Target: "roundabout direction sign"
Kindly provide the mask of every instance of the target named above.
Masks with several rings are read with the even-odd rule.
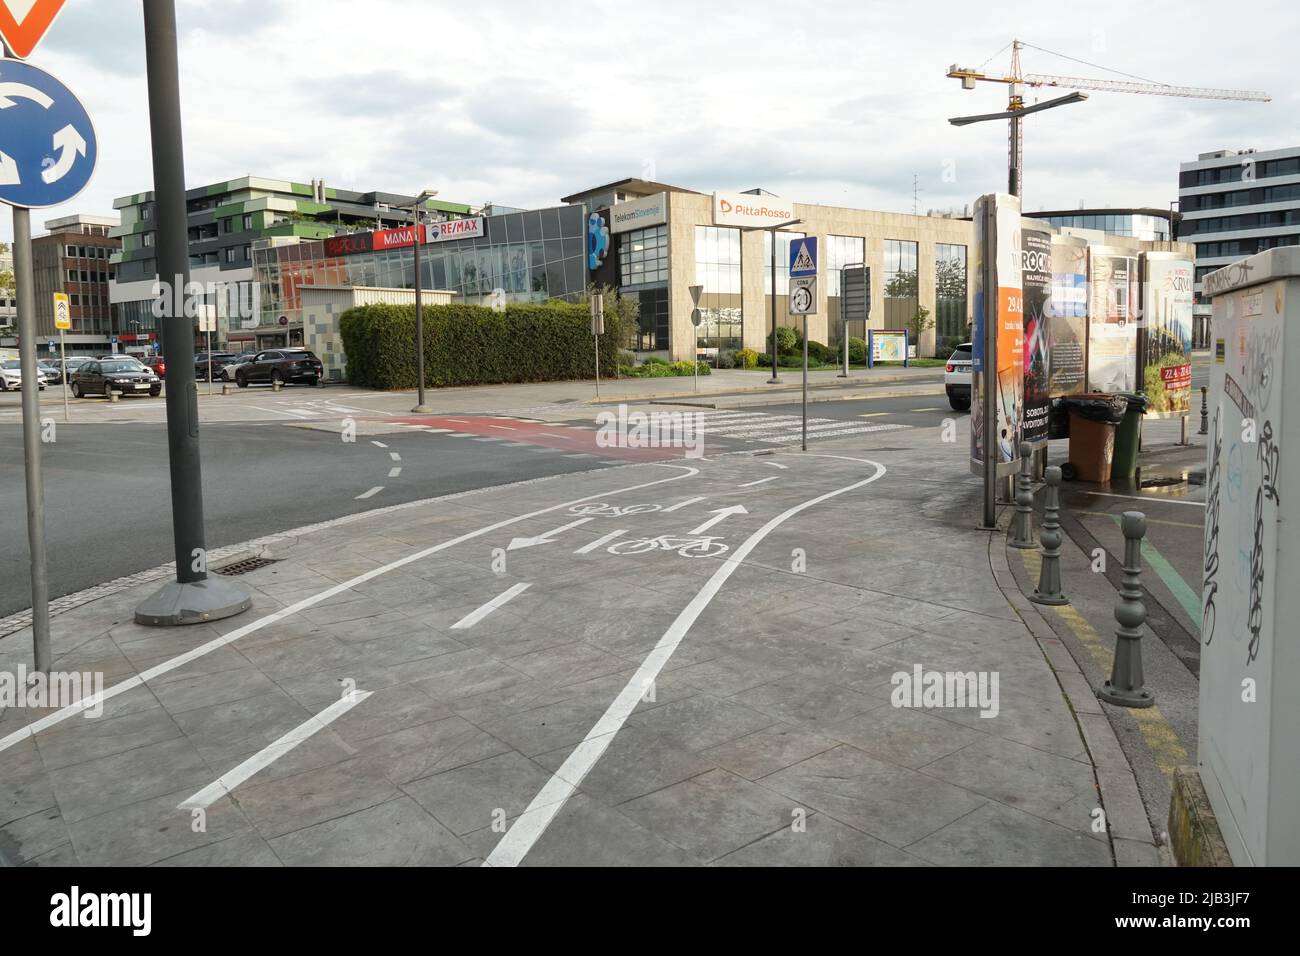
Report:
[[[88,184],[98,160],[97,141],[90,117],[78,98],[55,77],[27,63],[0,59],[0,202],[23,208],[39,208],[63,204],[78,195]]]

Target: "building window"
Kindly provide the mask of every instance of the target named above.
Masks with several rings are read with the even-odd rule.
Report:
[[[884,329],[904,329],[915,316],[919,305],[918,292],[918,248],[916,242],[886,239],[884,243]]]
[[[152,207],[148,205],[141,206],[141,219],[145,221],[153,220],[153,211]]]
[[[828,301],[828,344],[841,342],[842,321],[841,302],[841,288],[842,270],[849,266],[865,264],[865,239],[858,237],[852,237],[831,235],[826,237],[827,245],[824,253],[826,282]],[[865,323],[858,322],[848,331],[851,337],[865,338]]]
[[[798,318],[790,315],[788,309],[789,270],[789,249],[792,242],[805,238],[803,233],[780,231],[776,237],[776,311],[778,324],[788,326],[798,326]],[[764,234],[765,310],[765,322],[770,321],[766,317],[771,316],[773,289],[772,251],[772,232],[768,229]],[[771,330],[765,326],[766,331],[765,342],[771,340]]]
[[[968,340],[967,317],[967,247],[963,245],[936,243],[935,280],[935,295],[936,311],[935,318],[936,354],[944,358],[955,346]]]
[[[620,234],[619,242],[620,286],[635,286],[668,281],[668,245],[666,224]]]
[[[743,341],[743,313],[741,297],[741,236],[738,229],[721,227],[697,226],[695,241],[696,280],[703,288],[699,307],[702,314],[702,324],[695,330],[697,351],[706,350],[706,355],[713,356],[716,350],[741,348]]]
[[[142,234],[142,245],[146,248],[153,248],[155,243],[155,234],[152,232],[147,232]]]
[[[243,214],[242,227],[244,231],[253,230],[253,214]]]

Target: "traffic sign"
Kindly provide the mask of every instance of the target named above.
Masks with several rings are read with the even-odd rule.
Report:
[[[16,58],[25,59],[35,50],[64,6],[66,0],[0,0],[0,35],[5,41]]]
[[[792,315],[805,315],[817,313],[817,277],[794,278],[790,279],[789,296],[789,310]]]
[[[791,278],[816,276],[818,271],[817,260],[817,254],[818,242],[816,237],[808,237],[791,241],[789,251],[789,274]]]
[[[70,307],[70,301],[67,293],[53,293],[54,326],[56,330],[71,330]]]
[[[57,351],[57,346],[55,340],[52,339],[48,341],[47,346],[48,350],[52,353]]]
[[[78,99],[56,78],[31,65],[13,60],[0,60],[0,168],[0,201],[13,206],[33,208],[59,205],[72,199],[88,185],[98,159],[96,135],[90,117]]]

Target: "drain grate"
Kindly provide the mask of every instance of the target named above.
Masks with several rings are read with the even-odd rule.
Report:
[[[257,557],[236,562],[216,570],[216,573],[226,576],[237,576],[252,572],[276,563],[278,559],[274,559],[262,557]]]
[[[1183,484],[1187,481],[1183,478],[1163,477],[1159,477],[1141,481],[1140,487],[1144,489],[1149,488],[1155,488],[1168,487]]]

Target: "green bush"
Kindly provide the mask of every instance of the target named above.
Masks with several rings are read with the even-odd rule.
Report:
[[[808,345],[808,349],[810,362],[816,362],[824,364],[834,364],[839,358],[835,350],[821,343],[809,340]]]
[[[852,364],[858,365],[865,364],[867,359],[867,349],[865,340],[857,337],[849,337],[849,357]]]
[[[802,345],[801,334],[795,329],[788,326],[779,326],[776,330],[777,352],[782,355],[791,353]],[[769,352],[772,344],[772,334],[769,332],[768,339]]]
[[[736,366],[736,350],[720,350],[717,361],[717,367],[721,369],[734,369]]]
[[[426,385],[437,387],[516,382],[537,382],[592,378],[596,369],[588,308],[560,301],[543,304],[508,306],[503,312],[472,305],[429,306],[424,309]],[[387,390],[413,388],[416,384],[415,331],[414,306],[379,304],[350,309],[340,317],[340,330],[347,359],[348,383],[361,387]],[[605,319],[606,334],[599,337],[601,375],[613,377],[617,368],[620,339],[617,314],[607,308]]]
[[[625,370],[624,374],[629,377],[649,378],[685,376],[694,376],[697,366],[700,375],[710,375],[711,367],[705,362],[693,363],[689,360],[669,363],[663,360],[653,362],[649,361],[635,369]]]
[[[653,356],[648,356],[643,360],[643,364],[650,365],[666,365],[670,364],[668,360],[662,357],[651,355]]]
[[[746,369],[753,369],[758,367],[759,359],[759,354],[753,350],[748,348],[742,348],[735,353],[735,361],[736,367]]]

